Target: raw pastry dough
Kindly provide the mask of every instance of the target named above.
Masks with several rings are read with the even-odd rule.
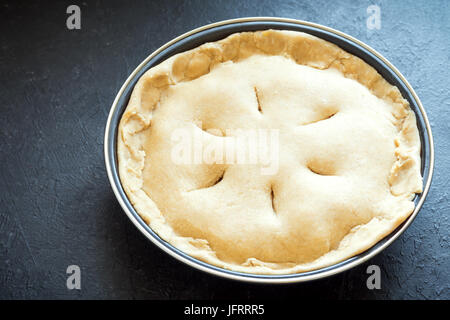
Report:
[[[422,178],[420,172],[420,142],[414,114],[396,87],[391,85],[368,64],[327,41],[300,32],[267,30],[234,34],[224,39],[176,55],[147,71],[137,83],[120,123],[117,149],[120,177],[124,190],[138,213],[160,237],[191,256],[220,267],[242,272],[264,274],[283,274],[308,271],[331,265],[364,251],[391,232],[413,212],[413,194],[422,192]],[[225,129],[277,129],[279,133],[279,167],[275,174],[262,176],[259,164],[248,165],[218,164],[176,164],[171,159],[171,134],[180,127],[201,134],[202,143],[217,143],[227,138]],[[211,128],[216,128],[226,135],[205,132]]]

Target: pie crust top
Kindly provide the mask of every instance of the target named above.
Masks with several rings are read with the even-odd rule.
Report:
[[[363,60],[322,39],[301,32],[268,30],[233,34],[222,40],[206,44],[174,56],[147,71],[137,83],[119,125],[117,152],[121,183],[129,199],[138,213],[161,238],[189,255],[213,265],[241,272],[265,274],[284,274],[308,271],[331,265],[365,251],[391,232],[414,211],[413,196],[423,190],[420,169],[420,141],[414,113],[397,88],[391,85]],[[173,159],[174,133],[181,128],[197,137],[201,146],[222,146],[227,139],[233,138],[228,129],[276,130],[278,134],[278,166],[276,172],[261,175],[262,164],[198,163],[176,163]]]

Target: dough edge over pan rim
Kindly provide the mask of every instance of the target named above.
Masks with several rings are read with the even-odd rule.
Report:
[[[194,49],[177,54],[145,72],[136,84],[119,125],[117,141],[117,149],[119,176],[124,190],[135,209],[145,222],[163,239],[185,253],[204,262],[226,269],[240,272],[258,274],[287,274],[304,272],[318,269],[335,264],[367,250],[393,231],[414,211],[413,203],[410,211],[386,217],[374,217],[369,223],[354,227],[341,241],[337,249],[330,251],[316,260],[305,264],[275,263],[264,262],[250,257],[243,265],[227,263],[219,259],[205,240],[178,236],[166,221],[156,205],[142,189],[143,182],[142,171],[144,167],[145,153],[137,135],[151,126],[152,112],[157,106],[162,92],[168,87],[184,81],[190,81],[209,73],[216,64],[228,61],[241,61],[254,54],[279,55],[289,58],[299,64],[322,70],[332,68],[339,70],[346,77],[355,80],[369,89],[375,96],[388,102],[391,106],[398,130],[395,153],[397,158],[390,172],[389,183],[392,194],[412,200],[414,194],[422,192],[422,178],[420,174],[420,143],[415,115],[397,88],[386,81],[376,70],[361,59],[348,53],[332,43],[303,32],[266,30],[262,31],[236,33],[216,42],[206,43]],[[412,170],[415,182],[405,185],[401,180],[403,170]]]

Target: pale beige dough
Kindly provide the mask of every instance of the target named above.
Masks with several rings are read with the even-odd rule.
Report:
[[[118,147],[119,173],[124,190],[139,214],[161,238],[194,257],[220,267],[243,272],[265,274],[282,274],[307,271],[331,265],[364,251],[391,232],[413,212],[413,194],[422,192],[422,178],[420,172],[420,142],[414,114],[398,89],[387,82],[371,67],[360,59],[321,39],[299,32],[270,30],[234,34],[223,40],[207,44],[172,57],[146,72],[137,83],[119,126]],[[171,134],[179,128],[200,132],[204,144],[219,143],[228,137],[207,133],[206,129],[217,128],[222,133],[231,128],[279,130],[279,169],[274,175],[261,175],[260,165],[206,164],[179,165],[171,161]],[[224,174],[221,182],[213,184]]]

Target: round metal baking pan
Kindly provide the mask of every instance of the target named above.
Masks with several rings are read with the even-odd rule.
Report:
[[[282,18],[262,17],[227,20],[207,25],[188,32],[172,40],[155,51],[142,62],[132,73],[125,82],[118,93],[112,105],[106,125],[104,146],[106,169],[113,190],[122,208],[137,228],[150,240],[165,252],[188,265],[209,273],[226,278],[251,282],[270,283],[287,283],[307,281],[327,277],[342,272],[362,263],[373,257],[388,246],[399,237],[412,222],[422,206],[431,184],[434,162],[433,140],[430,125],[425,111],[416,93],[401,73],[386,59],[372,48],[357,39],[331,28],[309,22]],[[404,98],[408,100],[412,109],[416,114],[422,147],[421,152],[421,170],[423,178],[423,192],[414,198],[415,206],[414,212],[394,231],[365,252],[334,265],[316,270],[302,273],[281,275],[261,275],[230,271],[211,265],[187,255],[162,239],[144,222],[135,210],[124,192],[118,175],[116,145],[118,124],[125,109],[134,86],[143,73],[173,55],[196,47],[206,42],[217,41],[233,33],[245,31],[267,30],[268,29],[279,29],[305,32],[333,43],[350,53],[359,57],[373,67],[389,82],[398,87]]]

